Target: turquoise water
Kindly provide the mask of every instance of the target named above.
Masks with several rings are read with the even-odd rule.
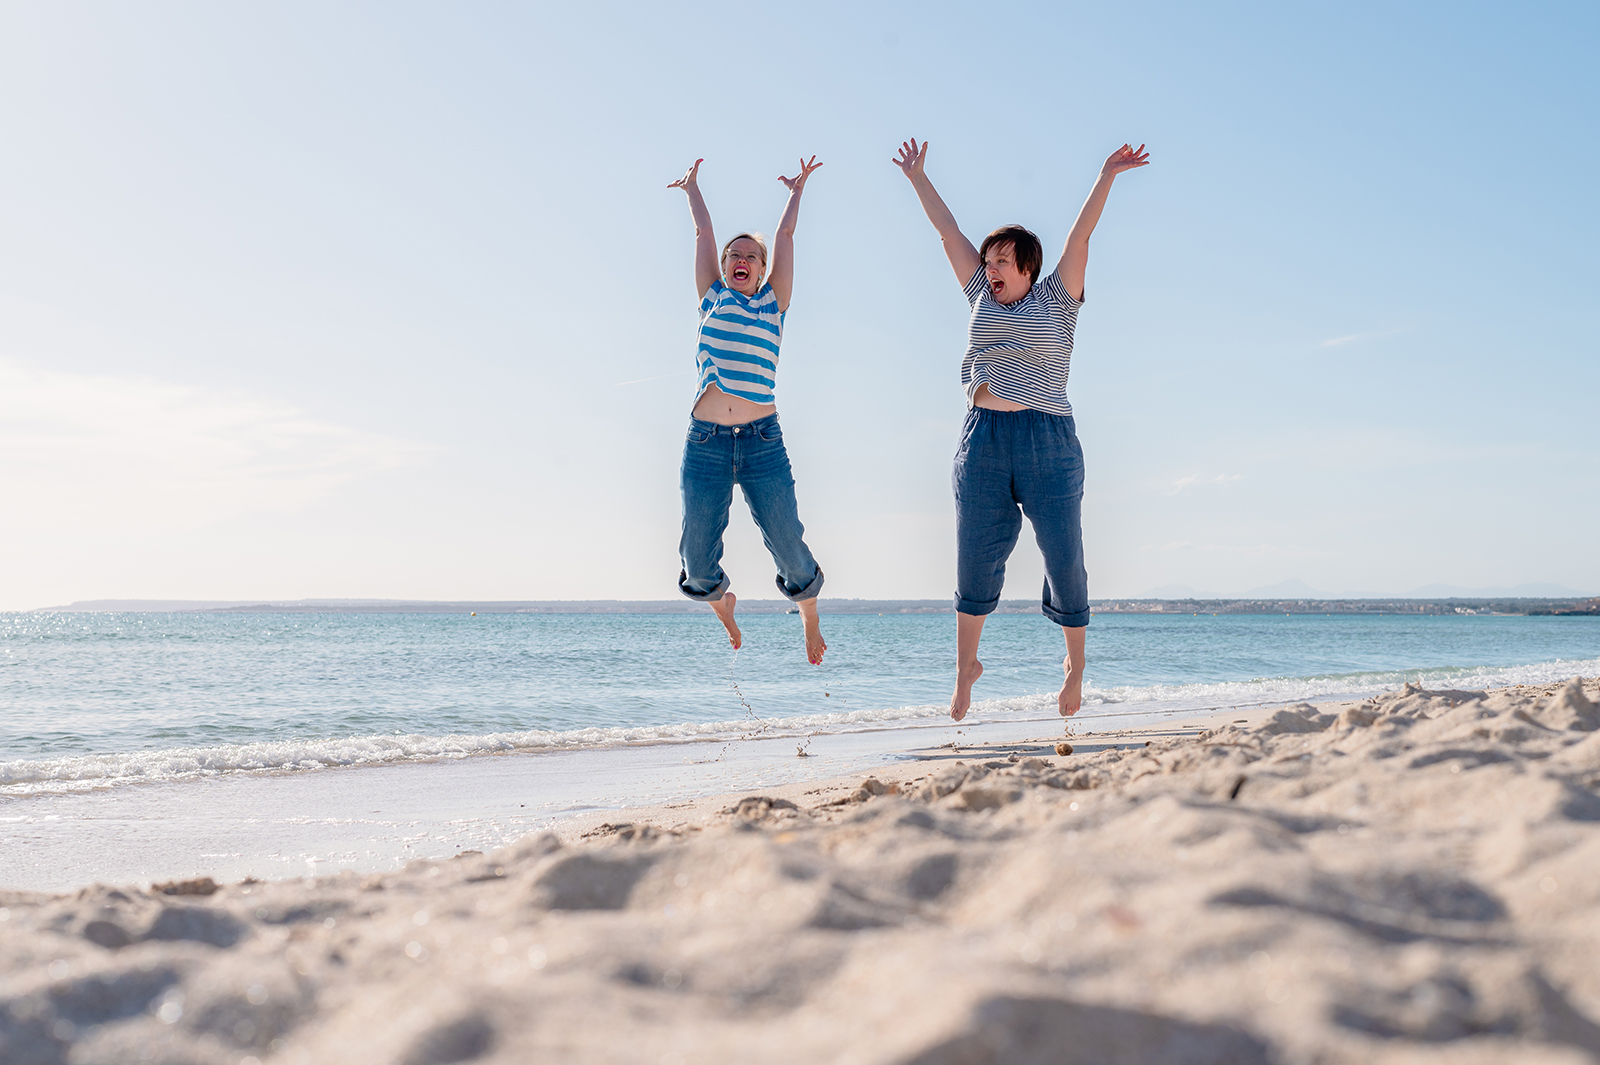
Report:
[[[830,649],[822,668],[806,664],[796,615],[752,615],[742,620],[747,645],[735,655],[711,617],[691,615],[61,613],[0,615],[0,790],[45,786],[475,754],[488,751],[675,741],[766,727],[802,732],[852,729],[941,714],[949,692],[954,641],[954,615],[832,615],[823,620]],[[1085,714],[1134,704],[1187,709],[1362,694],[1416,679],[1459,687],[1538,682],[1600,672],[1600,619],[1578,617],[1097,615],[1090,629]],[[1036,615],[994,615],[986,626],[975,715],[1036,714],[1052,706],[1062,652],[1060,630]]]

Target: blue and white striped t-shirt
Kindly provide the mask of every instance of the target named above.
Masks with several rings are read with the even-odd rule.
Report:
[[[784,314],[769,283],[763,285],[754,295],[748,297],[726,286],[720,277],[713,282],[700,302],[701,321],[697,348],[698,383],[696,396],[703,395],[709,385],[716,384],[722,392],[757,403],[774,404],[774,388]]]
[[[1021,300],[1008,305],[999,303],[991,293],[985,269],[981,266],[964,288],[972,308],[966,353],[961,366],[961,377],[970,407],[980,385],[986,384],[994,396],[1056,415],[1072,415],[1066,391],[1077,314],[1082,303],[1067,292],[1056,270],[1037,282]]]

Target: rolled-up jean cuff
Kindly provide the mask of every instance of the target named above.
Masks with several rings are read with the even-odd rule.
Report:
[[[997,609],[1000,599],[990,601],[979,601],[966,599],[958,595],[954,599],[954,608],[956,612],[969,615],[984,616],[993,612]]]
[[[681,594],[693,600],[703,602],[715,602],[720,600],[731,584],[731,579],[725,576],[716,587],[705,593],[696,593],[687,588],[687,576],[686,571],[680,570],[680,578],[678,584]]]
[[[1042,604],[1041,608],[1044,615],[1057,624],[1069,628],[1080,628],[1085,627],[1089,624],[1091,613],[1089,609],[1068,613],[1056,610],[1047,604]]]
[[[791,601],[796,603],[817,598],[824,583],[824,575],[822,569],[818,565],[816,575],[806,587],[796,592],[789,592],[781,575],[775,576],[775,583],[780,592]]]

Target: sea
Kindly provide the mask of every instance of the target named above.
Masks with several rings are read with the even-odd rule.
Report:
[[[294,775],[334,768],[477,758],[494,754],[737,742],[754,736],[791,738],[797,751],[822,737],[946,721],[956,621],[950,614],[825,615],[827,655],[821,667],[806,663],[799,616],[753,613],[743,618],[744,647],[735,652],[710,614],[52,613],[0,613],[0,799],[261,774]],[[1427,686],[1466,689],[1547,682],[1600,673],[1600,618],[1551,616],[1098,614],[1090,626],[1082,724],[1138,710],[1173,712],[1357,697],[1417,681]],[[1060,630],[1039,615],[995,614],[987,621],[981,654],[986,667],[967,723],[1053,719],[1063,648]]]

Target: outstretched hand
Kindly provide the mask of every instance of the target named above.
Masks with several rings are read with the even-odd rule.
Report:
[[[778,179],[793,193],[798,193],[802,191],[808,178],[813,171],[821,167],[823,163],[817,163],[815,155],[808,161],[802,157],[800,161],[800,170],[796,177],[791,178],[780,175]]]
[[[918,141],[914,137],[908,142],[903,142],[895,158],[890,160],[903,171],[909,180],[923,173],[929,144],[925,141],[919,146]]]
[[[1108,157],[1102,168],[1102,175],[1115,176],[1125,171],[1144,166],[1149,164],[1149,153],[1144,150],[1145,146],[1141,144],[1137,150],[1126,143]]]
[[[683,177],[673,182],[669,183],[668,188],[682,188],[687,190],[696,186],[698,169],[704,158],[696,160],[692,166],[687,170]]]

